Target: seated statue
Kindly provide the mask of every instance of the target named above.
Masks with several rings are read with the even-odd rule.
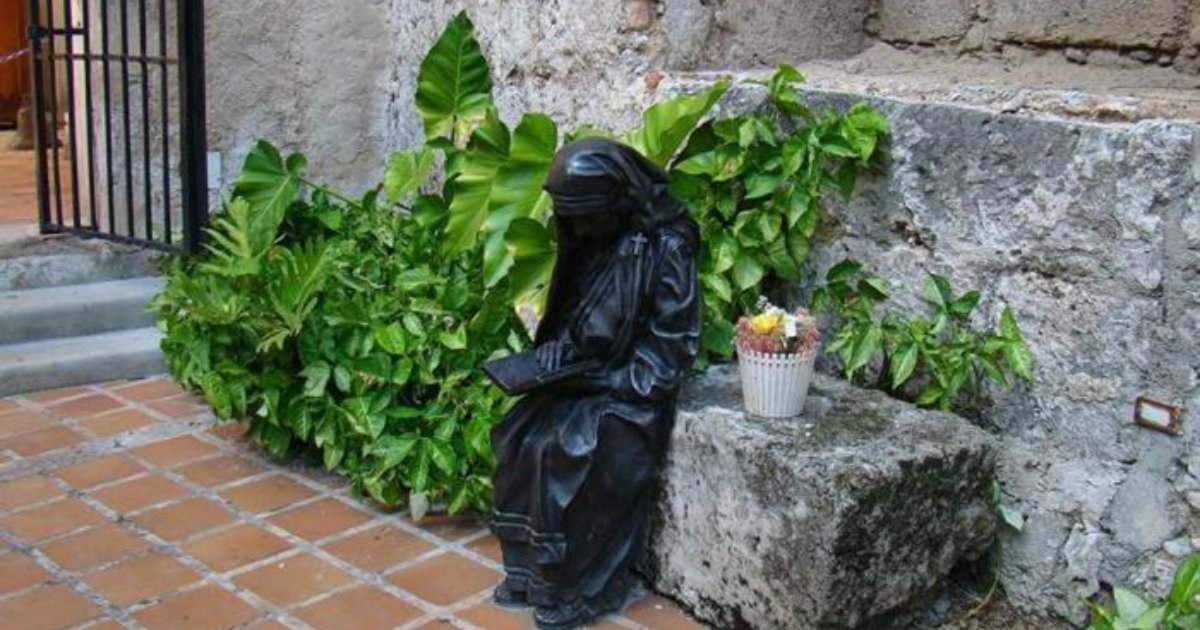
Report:
[[[699,231],[681,204],[669,194],[665,173],[631,148],[611,140],[592,138],[565,145],[556,156],[544,188],[551,194],[558,237],[558,253],[545,314],[536,330],[534,351],[525,363],[530,372],[526,394],[491,434],[497,465],[494,481],[495,507],[490,526],[501,543],[506,576],[493,595],[498,606],[535,606],[534,621],[544,630],[577,628],[624,606],[641,585],[633,570],[642,548],[655,478],[671,434],[678,391],[697,353],[701,326],[701,300],[696,267]]]

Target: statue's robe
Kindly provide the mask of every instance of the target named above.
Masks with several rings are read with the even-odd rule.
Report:
[[[657,469],[664,455],[672,427],[678,390],[698,351],[701,322],[701,299],[696,270],[697,228],[677,203],[645,204],[633,224],[639,228],[603,242],[570,236],[560,229],[560,246],[546,311],[536,335],[536,344],[565,339],[584,357],[601,358],[605,367],[532,393],[521,399],[491,435],[496,456],[495,507],[491,527],[502,544],[507,586],[537,606],[556,606],[579,600],[596,611],[619,607],[633,584],[632,568],[641,551]]]

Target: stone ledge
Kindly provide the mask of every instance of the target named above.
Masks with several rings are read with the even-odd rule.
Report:
[[[878,392],[859,390],[842,381],[816,375],[803,419],[779,421],[749,418],[742,414],[737,370],[717,367],[690,386],[682,401],[665,470],[663,493],[656,507],[648,565],[657,589],[681,601],[701,618],[721,627],[790,629],[859,627],[899,608],[933,589],[958,561],[979,556],[990,547],[998,528],[989,497],[995,464],[994,442],[988,434],[955,415],[922,410]]]

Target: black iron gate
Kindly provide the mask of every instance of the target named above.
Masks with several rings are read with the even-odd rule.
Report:
[[[29,0],[35,148],[40,228],[45,233],[70,233],[133,243],[163,249],[197,250],[207,215],[207,192],[203,0]]]

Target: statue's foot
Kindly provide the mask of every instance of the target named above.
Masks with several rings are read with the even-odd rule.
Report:
[[[556,606],[538,606],[533,615],[536,626],[541,630],[570,630],[584,626],[590,623],[598,617],[599,613],[577,600],[573,602]]]
[[[525,593],[514,589],[505,582],[502,582],[494,588],[492,598],[495,605],[506,608],[524,608],[529,606]]]

